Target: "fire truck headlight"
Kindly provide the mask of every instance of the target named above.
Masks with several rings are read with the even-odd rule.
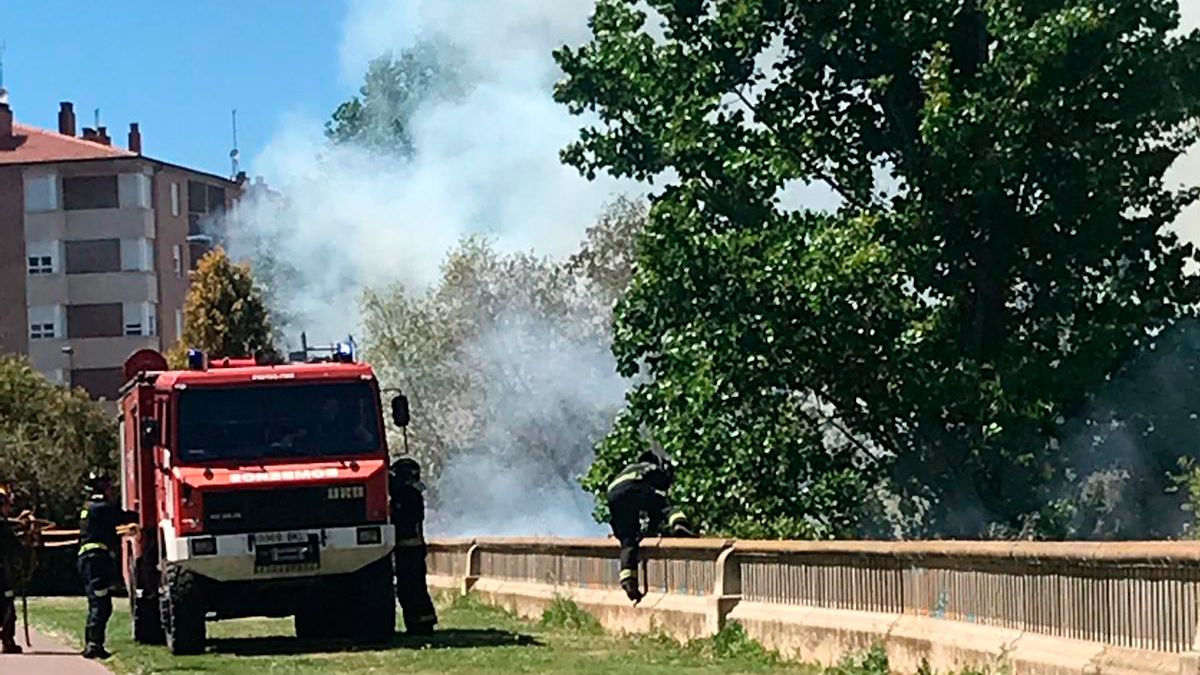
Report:
[[[215,537],[203,537],[201,538],[194,538],[190,540],[190,547],[192,555],[196,556],[211,555],[215,555],[217,551],[217,545]]]
[[[360,527],[357,531],[357,541],[358,545],[377,545],[381,543],[382,539],[381,529],[377,526],[371,527]]]

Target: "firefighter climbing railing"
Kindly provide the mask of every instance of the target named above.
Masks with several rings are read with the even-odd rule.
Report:
[[[836,609],[952,620],[1145,650],[1180,653],[1192,650],[1200,617],[1200,542],[1097,543],[903,542],[772,542],[701,539],[644,540],[642,549],[650,592],[723,598],[726,604],[746,603]],[[578,588],[618,590],[617,544],[613,539],[553,539],[503,538],[430,542],[430,574],[463,579],[491,579]]]

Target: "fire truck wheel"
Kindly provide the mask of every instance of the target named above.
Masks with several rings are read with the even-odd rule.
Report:
[[[167,566],[165,588],[160,592],[164,627],[167,645],[173,655],[203,654],[206,638],[205,613],[199,581],[192,573],[175,566]]]
[[[366,643],[379,643],[389,641],[395,633],[396,609],[391,558],[387,556],[369,565],[358,573],[358,582],[355,586],[359,596],[357,604],[359,608],[357,638]]]
[[[297,638],[304,641],[313,640],[336,640],[352,638],[355,632],[355,627],[352,618],[358,610],[350,596],[352,586],[346,580],[334,578],[327,580],[311,592],[302,606],[297,609],[294,620],[294,625]]]
[[[145,581],[145,577],[140,573],[144,566],[141,557],[135,560],[130,557],[128,579],[129,603],[131,616],[132,636],[136,644],[161,645],[166,642],[157,597]]]

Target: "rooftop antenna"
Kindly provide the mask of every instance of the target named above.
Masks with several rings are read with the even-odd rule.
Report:
[[[8,103],[8,90],[5,88],[3,75],[4,57],[6,49],[6,41],[0,41],[0,105]]]
[[[100,108],[94,108],[94,128],[99,131],[100,123]]]
[[[236,109],[232,109],[232,134],[233,146],[230,152],[231,164],[231,179],[236,180],[239,170],[239,163],[240,153],[238,149],[237,128]]]

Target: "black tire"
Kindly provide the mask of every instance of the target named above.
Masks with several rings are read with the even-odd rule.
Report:
[[[141,572],[145,568],[142,559],[134,559],[128,556],[130,560],[129,564],[128,583],[129,604],[131,616],[132,638],[137,644],[158,645],[165,645],[165,637],[155,584],[148,584]]]
[[[160,604],[166,644],[173,655],[190,655],[204,653],[206,639],[205,610],[200,580],[193,574],[176,566],[172,565],[167,567],[164,586],[160,592]]]
[[[365,644],[387,643],[395,634],[396,612],[394,597],[391,558],[385,557],[350,575],[325,580],[296,612],[294,623],[297,638],[303,641],[316,640],[350,640]]]
[[[341,580],[333,579],[323,582],[311,592],[294,616],[294,625],[297,638],[303,641],[347,639],[354,636],[354,626],[350,618],[356,610],[346,595],[350,587]]]
[[[395,635],[396,607],[393,569],[389,555],[367,566],[356,574],[352,586],[355,590],[356,599],[357,633],[356,637],[358,641],[369,644],[386,643]]]

